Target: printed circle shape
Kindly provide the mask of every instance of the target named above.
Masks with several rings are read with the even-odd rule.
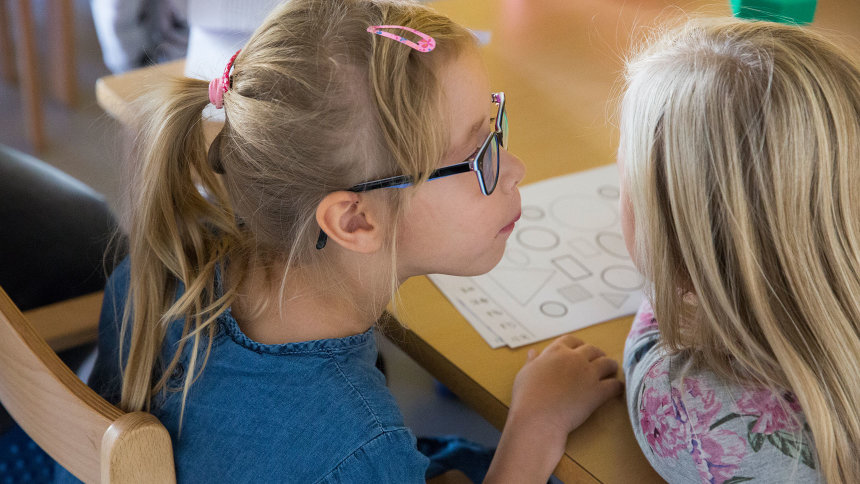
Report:
[[[614,225],[618,218],[616,211],[605,201],[593,196],[572,195],[557,199],[550,205],[550,213],[557,222],[566,227],[579,230],[596,230],[605,229]]]
[[[517,232],[517,239],[522,246],[534,250],[543,251],[550,250],[559,245],[560,239],[556,233],[548,229],[541,227],[527,227]]]
[[[639,289],[644,286],[644,279],[634,267],[617,265],[606,268],[601,274],[601,278],[606,285],[614,289],[624,291],[631,291]]]
[[[615,200],[619,199],[620,193],[619,188],[614,186],[608,185],[600,186],[597,191],[600,196],[610,199]]]
[[[597,234],[595,241],[598,246],[605,252],[613,256],[624,259],[629,259],[629,256],[623,236],[617,233],[611,232],[602,232]]]
[[[562,317],[566,315],[568,311],[567,307],[562,303],[554,301],[548,301],[541,304],[540,309],[543,314],[549,317],[558,318]]]
[[[544,210],[537,206],[523,206],[521,212],[521,217],[526,220],[539,220],[544,218],[545,214]]]
[[[524,267],[528,265],[530,261],[529,255],[521,250],[511,247],[510,247],[505,250],[504,256],[505,260],[516,266]]]

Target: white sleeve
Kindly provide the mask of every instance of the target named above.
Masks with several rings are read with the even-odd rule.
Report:
[[[148,41],[148,37],[145,26],[140,23],[141,14],[145,6],[146,0],[91,0],[91,8],[95,27],[102,51],[105,64],[112,72],[117,73],[123,72],[135,67],[144,54]]]

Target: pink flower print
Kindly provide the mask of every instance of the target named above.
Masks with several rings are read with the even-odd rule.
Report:
[[[640,405],[640,426],[652,450],[658,455],[662,457],[676,458],[678,452],[687,448],[685,425],[677,418],[672,400],[668,393],[662,393],[653,388],[647,388],[644,393]]]
[[[702,481],[714,484],[721,484],[735,476],[746,452],[746,442],[737,434],[725,429],[717,429],[693,437],[691,441],[691,454]]]
[[[716,419],[717,415],[721,409],[722,405],[718,399],[714,390],[709,387],[703,382],[694,378],[685,378],[677,387],[673,384],[672,391],[674,401],[681,414],[684,414],[692,432],[698,434],[707,432]],[[680,394],[683,388],[684,395]]]
[[[652,450],[659,456],[675,458],[678,452],[687,448],[687,438],[684,423],[679,419],[670,393],[662,392],[656,389],[664,385],[646,383],[644,392],[640,402],[640,426]],[[650,368],[644,379],[647,382],[663,378],[668,374],[665,360],[661,360]]]
[[[705,382],[695,378],[688,378],[672,387],[672,397],[679,414],[687,426],[692,437],[688,449],[703,481],[716,484],[720,484],[734,477],[746,452],[746,442],[737,433],[723,429],[710,430],[722,407],[715,391]]]
[[[792,394],[781,395],[775,394],[767,389],[747,390],[737,402],[737,406],[740,413],[758,416],[757,420],[750,430],[753,433],[759,433],[769,435],[781,430],[791,433],[796,432],[801,429],[801,423],[798,415],[802,410]]]
[[[668,366],[670,362],[665,358],[660,358],[651,366],[643,379],[643,383],[646,386],[655,387],[663,387],[668,380],[669,370]]]

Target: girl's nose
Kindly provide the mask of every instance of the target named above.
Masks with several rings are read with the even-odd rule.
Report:
[[[499,186],[506,191],[510,191],[516,188],[523,178],[525,173],[525,165],[519,158],[504,149],[500,149],[501,161]]]

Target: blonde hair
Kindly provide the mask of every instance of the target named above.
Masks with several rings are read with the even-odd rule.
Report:
[[[855,455],[860,443],[860,224],[860,67],[830,42],[807,29],[773,23],[730,20],[694,20],[655,41],[627,65],[627,89],[622,103],[620,156],[635,222],[635,257],[645,276],[654,284],[649,290],[662,338],[669,352],[686,352],[697,366],[708,368],[725,379],[795,393],[812,433],[821,474],[830,482],[860,482],[860,463]]]
[[[405,173],[421,180],[440,162],[449,143],[442,118],[438,77],[440,65],[476,43],[468,31],[419,3],[394,0],[292,0],[272,13],[247,43],[234,63],[230,88],[224,95],[225,124],[207,152],[202,126],[202,110],[209,102],[207,81],[177,78],[146,99],[146,114],[136,143],[137,171],[130,203],[130,287],[121,334],[120,356],[126,354],[120,406],[127,411],[148,409],[155,393],[168,390],[166,382],[184,350],[190,353],[182,392],[182,409],[191,384],[204,368],[217,327],[215,320],[232,304],[243,277],[227,279],[217,277],[226,263],[240,276],[253,267],[264,267],[269,278],[279,269],[284,281],[291,266],[318,268],[321,272],[337,270],[324,251],[314,249],[319,229],[315,220],[316,205],[329,193],[371,178]],[[437,48],[431,53],[419,53],[402,44],[367,32],[368,25],[406,25],[436,38]],[[387,231],[392,258],[391,279],[394,288],[395,227],[402,210],[404,190],[388,190],[391,224]],[[184,317],[183,337],[169,362],[158,361],[168,325]]]

